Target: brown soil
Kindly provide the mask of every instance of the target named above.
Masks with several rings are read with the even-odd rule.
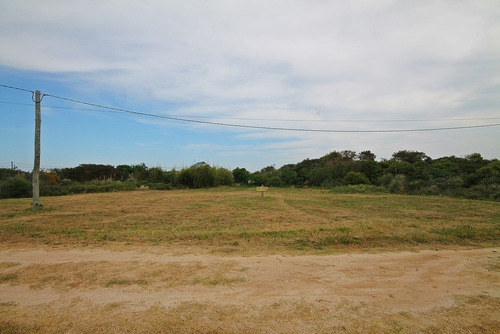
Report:
[[[87,331],[114,332],[128,331],[135,332],[247,332],[264,333],[287,332],[496,332],[500,327],[500,261],[498,249],[486,249],[310,256],[284,256],[226,257],[203,254],[197,255],[178,255],[174,252],[114,251],[100,249],[48,250],[18,249],[0,250],[0,332],[83,332]]]

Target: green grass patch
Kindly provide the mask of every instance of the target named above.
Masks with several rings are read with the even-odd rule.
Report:
[[[5,283],[11,281],[17,280],[18,276],[17,274],[9,273],[10,274],[1,275],[0,278],[0,283]]]
[[[148,280],[137,279],[139,280],[129,279],[111,279],[104,283],[105,288],[106,287],[121,286],[140,285],[144,286],[148,284]]]

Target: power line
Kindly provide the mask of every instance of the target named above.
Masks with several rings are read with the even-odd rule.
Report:
[[[16,161],[13,161],[9,162],[1,162],[0,165],[1,166],[10,166],[14,165],[14,167],[31,168],[33,167],[33,164],[17,162]],[[62,168],[60,169],[67,168],[68,167],[58,166],[46,165],[42,165],[41,168],[44,169],[57,169]]]
[[[0,84],[0,86],[7,88],[8,88],[21,91],[31,92],[33,95],[35,92],[35,91],[23,88],[16,87],[3,84]]]
[[[339,119],[338,120],[328,119],[300,119],[264,118],[231,117],[204,116],[186,115],[176,115],[178,116],[168,115],[161,115],[159,116],[179,117],[186,118],[211,119],[234,120],[259,121],[268,121],[291,122],[307,122],[350,123],[394,123],[399,122],[403,123],[418,122],[432,122],[455,121],[468,121],[491,120],[499,120],[500,117],[489,117],[467,118],[457,118],[435,119],[397,119],[375,120],[371,119],[365,120]],[[102,111],[101,109],[81,108],[63,106],[45,105],[43,106],[47,108],[69,110],[96,111]],[[4,101],[0,101],[0,104],[8,104],[15,105],[32,106],[32,104]]]
[[[147,113],[112,107],[102,105],[78,100],[49,94],[45,94],[45,96],[51,97],[72,102],[115,111],[120,112],[144,116],[192,123],[221,126],[252,129],[271,130],[283,131],[306,132],[338,133],[386,133],[409,132],[416,132],[437,131],[452,130],[491,127],[500,126],[500,123],[467,126],[447,127],[432,128],[412,129],[400,129],[378,130],[342,130],[320,129],[291,128],[263,126],[236,124],[196,120],[170,116]]]
[[[46,94],[41,95],[40,100],[38,101],[35,100],[35,91],[30,90],[28,89],[17,87],[12,86],[3,84],[0,84],[1,87],[3,87],[15,90],[30,92],[32,93],[32,101],[36,103],[40,103],[43,98]]]
[[[4,104],[15,105],[31,106],[32,106],[32,104],[26,103],[8,102],[10,101],[0,101],[0,103]]]
[[[66,101],[114,111],[114,112],[125,113],[149,117],[172,120],[182,122],[219,126],[250,129],[282,131],[305,132],[328,133],[391,133],[414,132],[422,132],[437,131],[454,130],[480,128],[493,127],[500,126],[500,123],[487,124],[463,126],[428,128],[406,129],[363,130],[346,130],[316,129],[295,128],[262,126],[238,124],[206,121],[173,116],[154,114],[107,106],[60,96],[49,94],[43,94],[43,96],[47,96]],[[0,84],[0,86],[34,93],[33,91],[17,87]]]

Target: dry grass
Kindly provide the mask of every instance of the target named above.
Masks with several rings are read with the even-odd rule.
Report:
[[[106,245],[115,247],[136,245],[197,247],[219,253],[251,254],[260,253],[327,253],[350,250],[434,248],[456,246],[496,246],[500,238],[500,206],[498,202],[478,201],[440,197],[408,196],[385,194],[337,194],[326,191],[309,189],[271,189],[263,199],[254,189],[220,188],[207,190],[165,191],[145,191],[99,194],[92,194],[42,198],[43,210],[37,214],[30,211],[30,199],[0,200],[0,243],[8,247],[28,245],[73,246]]]
[[[154,306],[142,311],[126,310],[115,302],[98,308],[81,300],[73,300],[72,312],[50,305],[31,307],[21,307],[10,304],[0,304],[0,333],[171,333],[499,333],[500,322],[497,316],[500,305],[499,299],[484,296],[460,297],[453,308],[435,308],[428,311],[391,313],[380,307],[368,307],[346,301],[339,305],[332,306],[321,301],[276,301],[270,304],[243,306],[234,305],[222,306],[209,303],[188,302],[169,309],[159,306]],[[477,314],[482,315],[481,324],[477,320]]]
[[[321,254],[354,251],[407,250],[498,246],[500,238],[500,203],[437,197],[380,194],[339,194],[313,189],[270,189],[263,198],[253,189],[219,188],[206,190],[164,191],[144,191],[42,198],[43,211],[32,213],[29,199],[0,200],[0,247],[9,252],[47,248],[65,251],[94,247],[161,254],[168,248],[170,254],[215,253],[204,257],[218,259],[202,263],[196,259],[183,263],[179,260],[152,262],[111,259],[106,261],[88,259],[53,262],[15,262],[10,258],[0,263],[0,288],[26,294],[26,299],[0,299],[0,333],[335,333],[499,333],[500,329],[498,314],[500,299],[486,294],[457,296],[454,304],[421,311],[397,308],[351,300],[336,302],[306,297],[282,299],[269,298],[251,302],[252,288],[247,291],[241,287],[251,281],[255,270],[218,255]],[[136,307],[133,303],[105,297],[129,293],[160,294],[166,298],[177,290],[202,291],[210,291],[212,298],[194,298],[187,302],[147,304]],[[492,255],[480,272],[491,278],[498,274],[498,259]],[[218,300],[220,289],[230,289],[235,295],[242,294],[240,301]],[[29,303],[34,294],[50,298]],[[5,300],[28,300],[24,305]],[[94,299],[87,298],[87,293],[93,294]]]
[[[33,289],[40,289],[48,287],[60,289],[76,289],[80,288],[93,289],[99,287],[105,287],[138,285],[144,288],[155,289],[165,289],[188,285],[195,285],[199,284],[212,286],[230,284],[245,281],[245,277],[241,276],[242,268],[235,268],[235,264],[229,261],[213,263],[209,265],[200,262],[184,264],[179,262],[162,263],[152,262],[114,262],[104,261],[94,262],[69,262],[54,264],[34,264],[26,266],[19,266],[13,265],[1,271],[0,283],[9,283],[13,285],[27,285]]]

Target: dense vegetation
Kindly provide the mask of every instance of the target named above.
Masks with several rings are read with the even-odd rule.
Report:
[[[421,151],[396,151],[389,160],[375,161],[376,157],[370,150],[358,153],[352,151],[332,152],[318,159],[306,159],[299,163],[286,165],[276,169],[273,165],[252,173],[243,168],[237,168],[232,171],[222,168],[201,164],[178,171],[174,170],[166,171],[159,167],[148,168],[145,164],[112,166],[108,165],[83,164],[73,168],[54,169],[42,172],[40,192],[42,196],[144,189],[166,190],[176,188],[204,188],[236,184],[244,186],[262,185],[274,187],[313,187],[332,188],[342,192],[353,191],[357,192],[376,191],[416,194],[443,195],[479,199],[500,200],[500,160],[486,160],[478,152],[461,158],[454,156],[432,159]],[[16,170],[0,169],[0,198],[31,197],[31,174]]]
[[[436,159],[432,159],[422,152],[405,150],[395,152],[390,160],[375,161],[376,156],[371,151],[365,151],[358,154],[352,151],[332,152],[318,159],[307,159],[297,164],[286,165],[278,169],[271,166],[267,167],[256,173],[250,175],[241,170],[235,169],[233,173],[237,182],[244,182],[248,179],[252,182],[269,186],[309,186],[331,188],[338,188],[342,191],[376,190],[381,190],[398,193],[441,195],[481,199],[500,200],[500,161],[496,159],[490,160],[485,159],[478,153],[471,154],[462,158],[453,156]]]

